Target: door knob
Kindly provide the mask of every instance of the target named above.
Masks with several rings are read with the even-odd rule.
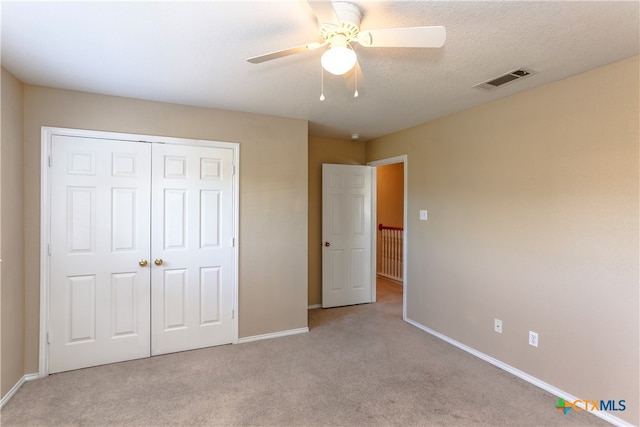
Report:
[[[325,242],[324,245],[325,247],[329,247],[330,246],[330,242]]]
[[[163,264],[163,260],[159,258],[157,258],[156,260],[155,258],[154,264],[158,266],[162,265]]]
[[[148,263],[146,259],[142,259],[139,261],[139,265],[142,267],[148,266],[147,265]]]

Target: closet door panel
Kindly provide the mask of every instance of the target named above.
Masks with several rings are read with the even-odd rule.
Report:
[[[150,257],[150,203],[151,149],[149,144],[54,135],[51,144],[51,204],[50,208],[51,252],[49,347],[49,367],[51,373],[150,356],[150,277],[149,266],[141,266],[139,261]]]
[[[153,188],[152,251],[154,259],[152,270],[152,355],[229,343],[233,341],[234,260],[233,223],[233,153],[232,149],[162,144],[153,146]],[[178,327],[169,317],[183,312],[183,323]],[[181,279],[180,286],[170,281],[178,275]],[[169,288],[175,289],[170,293],[162,290]]]

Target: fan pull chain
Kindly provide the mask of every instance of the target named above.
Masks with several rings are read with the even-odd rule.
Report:
[[[354,98],[356,98],[359,96],[358,89],[358,70],[357,65],[356,63],[355,74],[355,87]]]
[[[325,100],[324,91],[324,69],[321,65],[321,90],[320,101],[324,101]]]

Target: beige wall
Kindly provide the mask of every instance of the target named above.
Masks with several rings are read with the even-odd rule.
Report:
[[[365,143],[361,141],[355,141],[316,137],[310,136],[308,143],[308,171],[309,175],[308,182],[309,203],[308,246],[309,261],[308,282],[308,305],[317,305],[322,303],[322,253],[321,249],[322,239],[321,233],[322,229],[322,163],[365,165]]]
[[[307,231],[308,209],[307,186],[307,121],[168,104],[46,88],[26,85],[24,89],[25,133],[25,249],[27,257],[33,265],[38,265],[40,242],[39,224],[40,206],[40,160],[41,126],[50,126],[237,142],[240,146],[240,202],[239,289],[239,337],[245,337],[307,327]],[[26,278],[26,351],[25,368],[27,372],[38,372],[39,296],[39,273],[37,269],[27,269]]]
[[[23,204],[23,99],[23,85],[10,73],[2,68],[1,85],[1,119],[0,188],[0,249],[1,312],[1,366],[0,370],[1,388],[2,397],[24,376],[24,301]]]
[[[635,57],[375,140],[367,145],[367,161],[408,154],[408,236],[407,317],[582,399],[626,399],[627,411],[611,414],[638,425],[639,421],[639,121],[639,57]],[[527,344],[528,330],[538,331],[540,345],[537,349]],[[503,320],[503,334],[493,333],[493,318]],[[429,221],[418,221],[418,209],[429,209]]]
[[[377,195],[377,208],[376,206],[377,224],[381,223],[387,226],[402,227],[403,223],[404,185],[404,162],[386,165],[376,167]]]
[[[403,227],[404,195],[404,163],[395,163],[376,167],[376,216],[377,224],[382,224],[386,226]],[[379,237],[376,241],[377,247],[376,261],[377,263],[377,272],[381,271],[381,241]]]

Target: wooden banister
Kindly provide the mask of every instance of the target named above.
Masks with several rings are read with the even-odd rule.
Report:
[[[403,231],[403,227],[385,226],[381,223],[380,223],[378,227],[378,231],[379,229],[380,231],[385,229],[388,230],[394,230]]]

